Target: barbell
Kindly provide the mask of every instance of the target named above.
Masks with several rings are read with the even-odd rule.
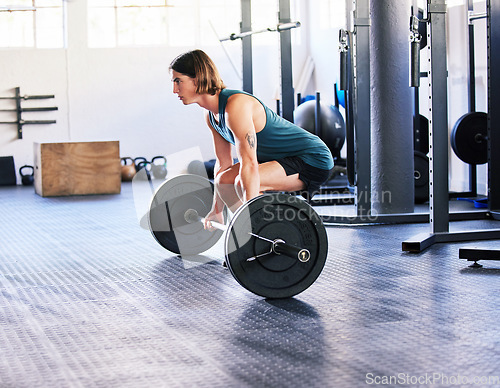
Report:
[[[218,40],[221,42],[230,40],[232,41],[256,34],[267,32],[280,32],[300,27],[301,23],[298,21],[295,22],[281,23],[274,27],[269,27],[264,29],[251,31],[242,32],[237,34],[233,33],[228,37],[222,38]]]
[[[246,202],[236,211],[227,225],[227,214],[224,214],[224,224],[212,222],[213,230],[204,230],[204,218],[211,210],[213,198],[213,184],[207,179],[197,175],[186,174],[171,178],[158,187],[151,200],[148,215],[149,228],[157,242],[169,251],[183,255],[196,255],[209,249],[225,234],[224,247],[225,261],[230,272],[239,284],[248,290],[258,295],[269,298],[287,298],[298,294],[313,284],[320,274],[325,264],[328,251],[328,244],[326,231],[321,219],[311,206],[303,200],[289,194],[279,193],[265,194]]]
[[[287,244],[284,240],[278,238],[278,239],[271,240],[253,233],[249,231],[249,235],[264,240],[271,244],[271,249],[270,251],[259,256],[253,256],[248,258],[247,261],[251,261],[257,258],[271,253],[280,254],[284,254],[292,258],[296,258],[302,262],[307,262],[310,258],[310,252],[306,249]],[[200,216],[196,210],[192,209],[188,209],[184,214],[185,220],[190,223],[198,222],[205,223],[205,218]],[[226,232],[227,228],[225,224],[217,223],[219,222],[210,221],[211,226],[224,232]]]

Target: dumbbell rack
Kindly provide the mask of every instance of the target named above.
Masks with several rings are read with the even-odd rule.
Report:
[[[59,109],[56,107],[34,107],[24,108],[20,105],[22,100],[32,100],[49,99],[54,98],[54,95],[26,95],[22,96],[20,92],[20,87],[15,87],[15,97],[0,97],[0,100],[15,100],[16,104],[16,109],[1,109],[0,111],[5,112],[16,112],[17,120],[8,122],[0,122],[0,124],[16,124],[18,133],[18,139],[22,139],[22,131],[24,125],[29,125],[52,124],[56,123],[56,120],[25,120],[21,117],[23,112],[31,112],[54,111]]]

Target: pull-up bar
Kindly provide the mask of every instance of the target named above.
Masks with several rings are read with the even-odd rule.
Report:
[[[252,31],[242,32],[237,34],[233,33],[228,37],[222,38],[218,40],[221,42],[231,40],[231,41],[239,39],[255,34],[267,32],[279,32],[296,28],[301,26],[301,23],[297,21],[298,22],[283,23],[279,24],[275,27],[270,27],[265,29]]]

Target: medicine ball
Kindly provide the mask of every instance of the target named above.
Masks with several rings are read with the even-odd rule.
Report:
[[[320,103],[321,127],[320,133],[318,135],[326,144],[334,157],[339,155],[345,141],[346,131],[346,127],[344,119],[338,108],[332,105],[329,105],[325,103]],[[315,122],[316,100],[309,100],[299,105],[294,112],[294,123],[300,127],[305,129],[311,133],[316,134]]]
[[[207,177],[207,172],[205,167],[204,162],[203,162],[199,160],[192,160],[188,165],[187,170],[188,174],[192,174]]]

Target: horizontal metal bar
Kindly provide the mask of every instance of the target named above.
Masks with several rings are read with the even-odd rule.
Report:
[[[10,6],[0,6],[0,12],[15,12],[32,11],[36,11],[39,9],[61,9],[63,5],[48,5],[46,6],[40,6],[34,7],[24,6],[26,7],[20,6],[14,6],[16,7]]]
[[[288,244],[283,239],[278,239],[272,240],[250,232],[248,234],[252,236],[266,241],[272,244],[272,248],[271,251],[264,254],[264,256],[273,252],[277,254],[283,254],[290,257],[295,258],[302,262],[307,262],[310,258],[310,254],[309,250],[298,247]],[[199,215],[195,209],[188,209],[184,215],[184,219],[189,223],[193,223],[200,222],[204,224],[207,220]],[[210,226],[227,233],[228,226],[214,221],[209,221]],[[253,261],[261,255],[248,258],[247,261]]]
[[[468,13],[468,17],[469,23],[475,20],[487,18],[487,13],[485,12],[479,12],[475,13],[470,11]]]
[[[185,212],[184,217],[184,219],[189,223],[195,223],[200,222],[204,224],[205,222],[205,218],[200,216],[199,215],[197,211],[193,209],[189,209]],[[209,221],[212,227],[213,227],[222,231],[227,231],[227,225],[212,221]]]
[[[6,122],[0,122],[0,124],[9,124],[22,125],[29,125],[48,124],[52,124],[56,123],[56,120],[20,120],[22,121]]]
[[[249,31],[238,33],[239,34],[234,33],[227,37],[219,39],[220,42],[231,40],[241,39],[245,37],[260,33],[269,32],[280,32],[291,29],[295,28],[300,27],[301,23],[297,21],[298,22],[294,22],[278,24],[276,27],[271,27],[259,30]]]
[[[91,7],[93,8],[104,8],[111,9],[132,8],[160,8],[175,7],[174,5],[170,5],[166,4],[167,5],[121,5],[117,6],[113,5],[97,5]]]
[[[34,96],[24,95],[26,96],[22,96],[16,97],[17,96],[11,97],[0,97],[0,100],[3,99],[15,100],[20,99],[26,100],[37,99],[48,99],[56,97],[53,95],[32,95]]]
[[[500,229],[491,229],[487,230],[478,230],[457,232],[435,233],[422,233],[402,243],[402,250],[410,252],[421,252],[435,243],[461,242],[483,240],[500,239]]]
[[[5,7],[0,7],[0,12],[11,12],[28,11],[36,11],[36,8],[34,7],[15,7],[3,6]]]
[[[54,111],[58,110],[58,107],[34,107],[32,108],[21,108],[20,111],[23,112],[31,112],[50,111]],[[17,112],[17,109],[0,109],[0,112]]]
[[[255,34],[267,32],[271,31],[275,31],[273,29],[267,28],[266,29],[260,30],[243,32],[238,34],[234,33],[227,37],[219,39],[220,42],[231,40],[231,41],[241,39],[248,36]]]
[[[347,215],[335,216],[322,215],[320,216],[324,223],[339,224],[395,224],[418,223],[428,223],[430,219],[429,213],[402,213],[398,214],[383,214],[371,216],[364,215],[360,216],[355,215],[351,216]],[[466,211],[464,212],[450,212],[449,217],[450,221],[462,221],[487,219],[490,213],[486,211]]]
[[[413,237],[412,239],[402,242],[402,250],[407,252],[411,252],[418,253],[424,250],[429,247],[435,243],[435,234],[429,233],[422,233]]]
[[[312,197],[314,198],[308,201],[311,206],[317,206],[324,205],[322,206],[331,205],[350,205],[355,204],[355,197],[339,197],[327,198],[329,197],[323,198],[316,198]]]

